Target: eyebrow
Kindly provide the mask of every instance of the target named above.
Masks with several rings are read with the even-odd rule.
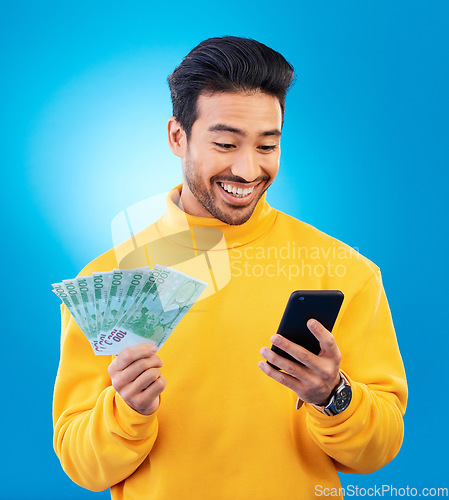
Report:
[[[211,126],[208,130],[211,132],[221,132],[223,131],[233,133],[241,136],[245,136],[248,134],[244,130],[240,129],[224,124],[219,123]],[[278,129],[270,130],[264,131],[259,134],[261,136],[273,136],[280,137],[282,132]]]

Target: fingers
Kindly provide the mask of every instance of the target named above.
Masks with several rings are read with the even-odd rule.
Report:
[[[118,373],[111,379],[113,387],[118,391],[125,400],[129,399],[131,394],[143,391],[159,378],[161,375],[161,370],[158,368],[149,368],[139,373],[137,377],[133,378],[128,375],[127,370]]]
[[[327,390],[319,371],[312,370],[298,363],[287,359],[277,354],[267,347],[263,347],[260,352],[265,359],[282,370],[282,372],[273,368],[265,362],[259,362],[259,366],[264,373],[283,385],[291,389],[305,402],[315,402],[317,397],[322,398],[322,392]],[[314,356],[311,352],[309,355]]]
[[[137,360],[150,357],[154,355],[157,351],[157,346],[150,344],[144,344],[128,348],[119,353],[111,364],[114,370],[119,371],[123,370]]]
[[[338,382],[339,378],[339,368],[338,363],[332,361],[326,362],[318,369],[311,369],[306,366],[302,366],[295,362],[278,355],[266,347],[261,349],[261,354],[265,359],[284,371],[279,371],[273,368],[265,362],[260,361],[258,365],[263,372],[278,382],[294,391],[301,401],[318,404],[323,401],[326,401],[329,395]]]
[[[155,412],[159,405],[159,395],[162,393],[166,386],[166,379],[160,375],[143,390],[139,391],[129,387],[120,394],[130,407],[142,414],[150,414]],[[148,379],[147,381],[143,383],[148,383]],[[152,380],[152,377],[148,378]]]
[[[317,356],[303,347],[293,342],[278,334],[273,335],[270,340],[273,344],[292,356],[292,357],[305,365],[311,369],[319,369],[322,364],[323,358],[330,358],[340,363],[341,359],[341,355],[337,345],[333,336],[322,324],[312,318],[307,324],[309,329],[316,337],[320,344],[321,351]]]
[[[304,366],[292,361],[288,360],[281,356],[274,353],[271,349],[265,348],[261,351],[262,356],[280,369],[300,379],[306,379],[316,374],[325,385],[331,381],[335,380],[341,360],[341,354],[332,336],[333,345],[322,351],[317,355],[277,334],[270,338],[274,344],[304,365]]]
[[[298,379],[304,377],[308,368],[296,362],[290,360],[276,353],[267,347],[263,347],[259,353],[269,362],[276,366],[281,370],[293,376]],[[280,370],[274,370],[278,372]]]
[[[285,385],[291,389],[295,390],[297,388],[296,386],[295,379],[297,383],[298,379],[284,372],[276,370],[266,363],[261,361],[260,361],[258,365],[261,369],[261,370],[272,378]],[[261,354],[264,356],[265,358],[265,354]],[[265,349],[267,348],[262,348]],[[275,365],[278,366],[280,365]]]
[[[141,374],[150,369],[159,368],[163,366],[162,360],[156,355],[150,355],[152,356],[138,359],[129,364],[122,369],[119,369],[120,365],[117,361],[117,359],[113,361],[109,367],[109,374],[115,388],[117,389],[116,385],[121,387],[136,380]]]
[[[166,386],[166,380],[161,375],[162,360],[156,355],[157,347],[153,345],[146,344],[126,349],[119,353],[109,366],[108,370],[114,388],[126,402],[127,404],[140,413],[145,414],[153,413],[157,408],[159,404],[159,396]]]
[[[295,359],[304,365],[310,367],[314,365],[314,361],[315,355],[303,347],[293,342],[278,334],[274,334],[270,339],[273,344],[280,349],[289,354]],[[284,369],[280,365],[279,368]]]
[[[338,350],[335,340],[331,332],[324,327],[320,322],[314,319],[310,319],[307,323],[307,326],[311,332],[317,339],[319,341],[322,352],[333,352],[337,349]]]
[[[264,358],[282,371],[278,371],[264,362],[259,362],[259,366],[264,373],[280,383],[293,390],[299,398],[306,402],[319,403],[327,400],[333,389],[337,385],[340,378],[339,373],[339,368],[341,360],[341,354],[333,336],[326,328],[314,319],[308,321],[307,326],[320,342],[321,351],[317,356],[303,347],[292,342],[279,334],[275,334],[270,338],[273,344],[290,355],[300,363],[286,359],[264,346],[260,352]]]

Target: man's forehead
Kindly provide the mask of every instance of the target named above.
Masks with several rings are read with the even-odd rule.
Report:
[[[281,136],[282,113],[279,101],[276,97],[257,91],[252,92],[237,92],[203,93],[199,95],[197,103],[197,119],[203,122],[209,132],[214,133],[228,132],[244,136],[248,134],[247,127],[253,134],[257,126],[257,135],[266,136]]]

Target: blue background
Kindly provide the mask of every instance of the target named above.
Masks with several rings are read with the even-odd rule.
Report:
[[[296,68],[299,78],[288,96],[280,173],[267,198],[275,207],[309,223],[355,247],[380,266],[408,376],[410,395],[405,421],[406,437],[398,458],[378,472],[367,476],[341,475],[343,484],[364,487],[386,484],[396,487],[447,487],[448,409],[448,290],[447,285],[449,88],[449,3],[444,1],[300,1],[290,8],[288,2],[162,2],[66,2],[3,0],[0,4],[0,152],[2,188],[2,367],[2,428],[4,434],[1,499],[56,499],[109,498],[109,493],[92,493],[77,486],[64,474],[52,449],[51,400],[59,353],[59,301],[51,292],[50,283],[75,276],[86,263],[112,246],[110,222],[119,211],[147,197],[166,191],[181,181],[181,166],[166,144],[166,121],[172,114],[166,77],[189,51],[204,38],[229,34],[254,38],[281,52]]]

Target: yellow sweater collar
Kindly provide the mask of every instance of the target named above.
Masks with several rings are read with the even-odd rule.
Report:
[[[272,227],[276,218],[276,211],[266,202],[266,193],[262,196],[249,220],[242,225],[229,225],[215,218],[199,217],[188,214],[181,210],[178,205],[182,188],[182,183],[168,193],[166,201],[167,205],[167,212],[157,223],[157,227],[162,236],[170,238],[174,243],[182,246],[199,250],[209,250],[215,246],[215,242],[221,239],[223,248],[234,248],[251,242],[259,238]]]

